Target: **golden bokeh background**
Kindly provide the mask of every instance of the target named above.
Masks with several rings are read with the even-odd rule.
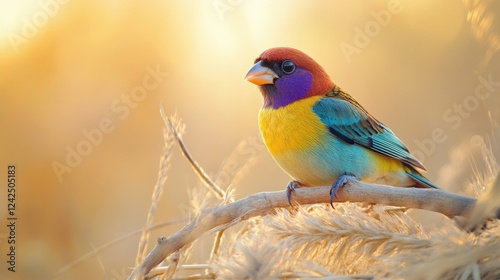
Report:
[[[150,204],[163,144],[160,105],[169,114],[177,113],[186,125],[185,143],[206,171],[227,185],[248,160],[253,159],[251,165],[232,182],[238,197],[262,191],[283,189],[289,179],[275,164],[260,141],[256,117],[261,104],[261,97],[256,87],[242,79],[256,57],[269,47],[288,46],[302,50],[317,60],[327,71],[335,82],[352,95],[374,115],[391,128],[428,167],[428,177],[448,190],[465,193],[467,178],[471,178],[475,146],[487,143],[499,156],[500,99],[500,61],[497,51],[500,44],[500,3],[493,1],[434,1],[430,0],[344,1],[239,1],[233,0],[177,1],[90,1],[64,0],[19,1],[1,0],[0,5],[0,145],[1,177],[0,278],[5,279],[41,279],[88,252],[110,241],[143,227]],[[134,236],[73,268],[54,279],[125,279],[134,263],[139,236]],[[169,175],[155,221],[166,221],[185,216],[191,190],[201,184],[178,150],[174,149]],[[7,167],[16,164],[17,273],[7,272]],[[181,224],[153,231],[150,245],[154,245],[156,237],[173,233]],[[229,171],[220,172],[223,162],[232,154]],[[474,94],[479,86],[484,97],[482,101]],[[493,81],[487,88],[480,79]],[[438,140],[429,140],[439,133]]]

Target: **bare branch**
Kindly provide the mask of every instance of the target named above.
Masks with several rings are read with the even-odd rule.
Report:
[[[282,208],[289,207],[284,191],[258,193],[229,204],[210,209],[205,209],[198,217],[194,219],[181,230],[169,237],[161,237],[154,248],[142,263],[134,269],[128,279],[141,279],[169,255],[214,229],[221,230],[237,222],[254,217],[272,213],[275,208]],[[431,189],[401,188],[370,184],[351,180],[338,192],[336,202],[363,202],[429,210],[441,213],[449,217],[453,217],[467,214],[476,203],[476,199],[470,197],[449,193],[441,190]],[[296,203],[303,204],[329,203],[329,196],[330,186],[325,187],[312,187],[296,189],[293,197]]]

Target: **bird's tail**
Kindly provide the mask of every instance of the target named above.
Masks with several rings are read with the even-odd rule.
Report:
[[[440,188],[431,182],[425,177],[421,174],[414,168],[410,166],[404,166],[406,167],[405,170],[408,176],[410,177],[417,182],[418,187],[432,188],[436,189],[440,189]]]

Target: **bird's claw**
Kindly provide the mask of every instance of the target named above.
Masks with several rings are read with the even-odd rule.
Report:
[[[336,181],[332,184],[330,191],[330,204],[334,210],[335,208],[333,205],[333,199],[337,197],[336,194],[337,196],[338,189],[344,185],[349,180],[359,180],[357,176],[351,173],[345,173],[345,174],[338,177]]]
[[[295,181],[290,181],[286,187],[286,194],[287,200],[289,204],[289,205],[293,207],[292,203],[291,202],[291,193],[296,190],[295,189],[300,187],[298,182],[294,180]]]

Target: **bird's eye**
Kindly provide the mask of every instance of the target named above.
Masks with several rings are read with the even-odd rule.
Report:
[[[281,70],[286,74],[291,74],[295,71],[296,67],[294,63],[293,62],[289,60],[285,60],[281,65]]]

